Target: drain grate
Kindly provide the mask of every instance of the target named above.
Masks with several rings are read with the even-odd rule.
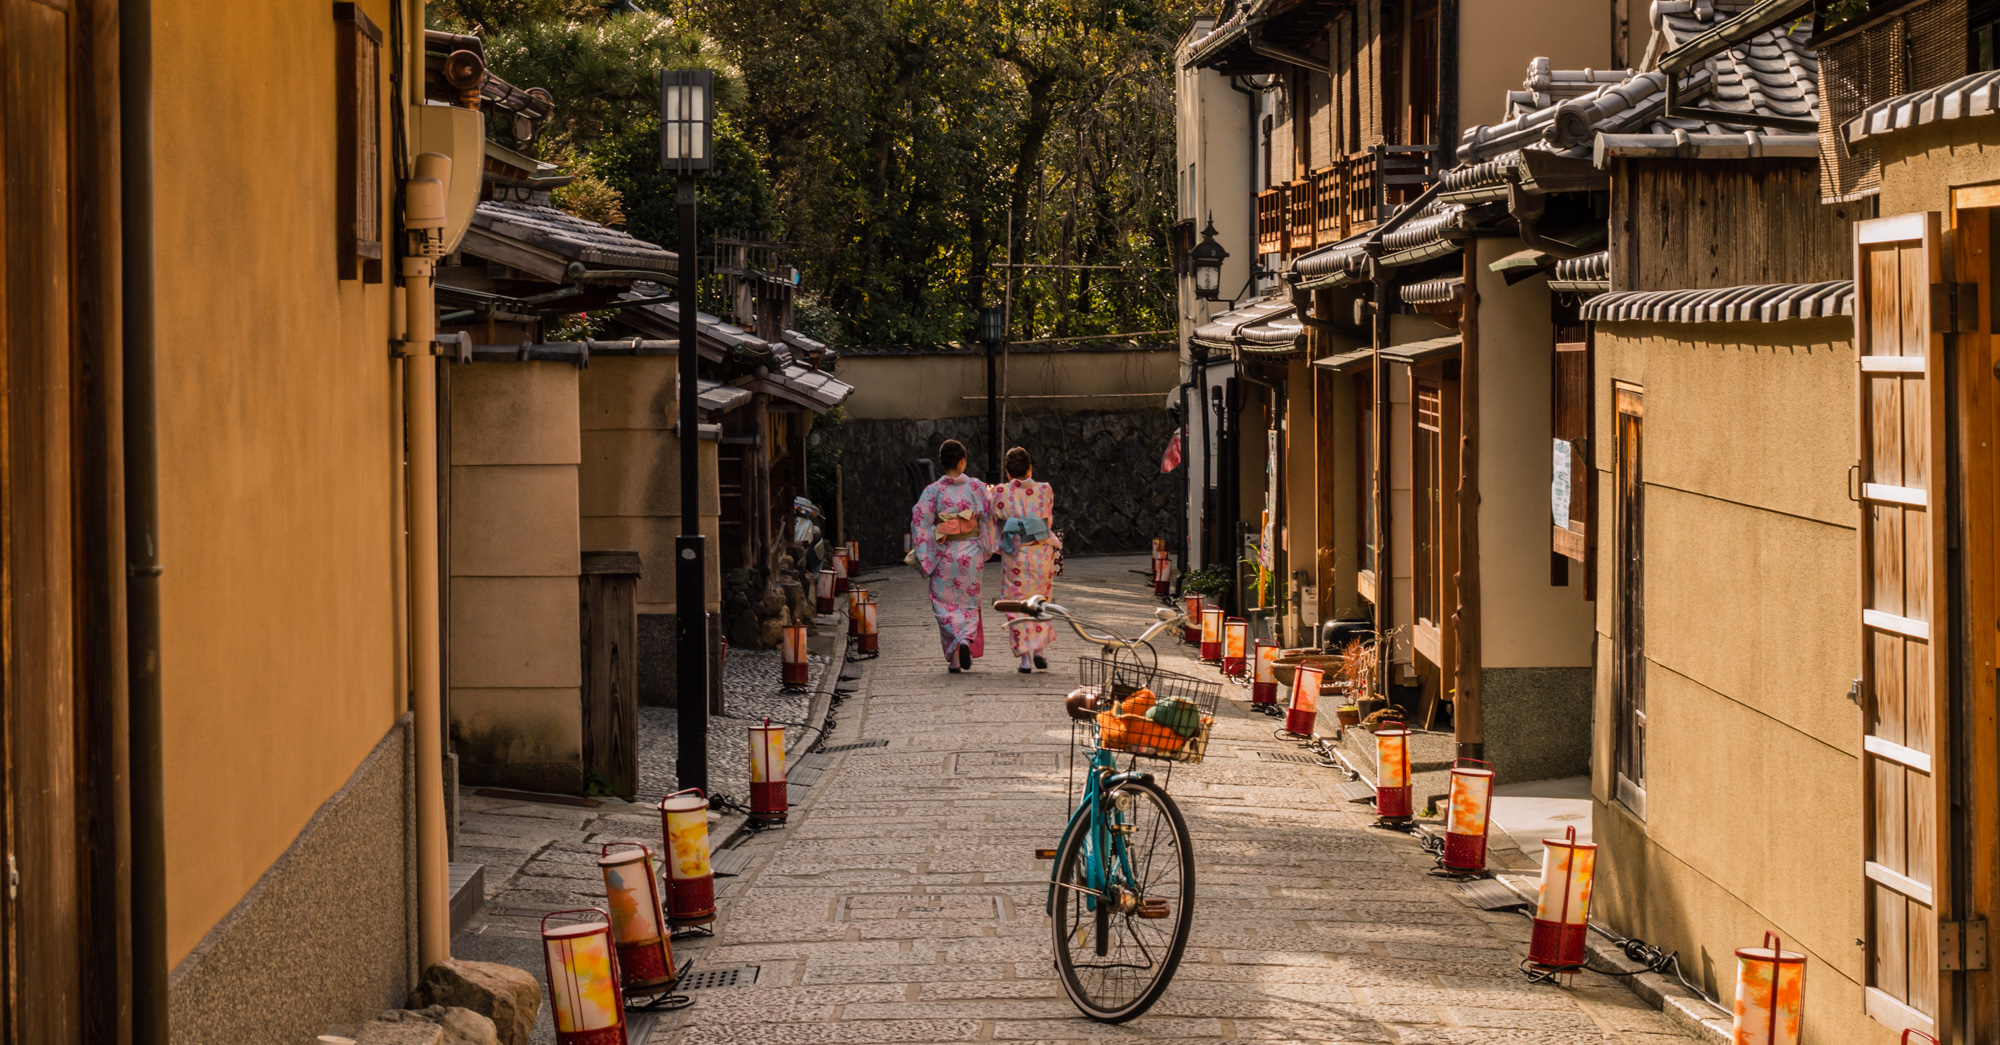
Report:
[[[1456,884],[1462,897],[1482,909],[1492,911],[1505,910],[1510,908],[1527,906],[1526,901],[1506,885],[1495,879],[1484,879]]]
[[[758,979],[759,966],[696,970],[688,973],[677,986],[677,990],[688,991],[744,986],[754,984]]]
[[[796,767],[787,771],[786,782],[789,786],[805,788],[813,786],[821,772],[823,767],[816,765]]]
[[[820,749],[824,753],[832,753],[881,747],[886,747],[889,742],[885,739],[872,740],[831,746]]]
[[[1311,765],[1319,766],[1320,760],[1312,756],[1294,753],[1259,750],[1255,753],[1261,761]]]
[[[731,848],[718,851],[711,862],[712,872],[719,877],[731,877],[740,875],[747,867],[750,861],[750,854],[746,851]]]
[[[1335,786],[1337,791],[1350,802],[1372,801],[1376,796],[1376,790],[1372,785],[1362,780],[1339,781]]]

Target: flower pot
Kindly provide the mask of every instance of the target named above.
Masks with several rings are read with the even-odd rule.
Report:
[[[1342,727],[1353,727],[1359,724],[1361,716],[1358,706],[1353,705],[1345,705],[1336,709],[1337,719]]]

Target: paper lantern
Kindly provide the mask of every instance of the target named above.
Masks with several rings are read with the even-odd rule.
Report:
[[[761,725],[748,726],[751,815],[768,820],[783,820],[788,810],[783,725],[773,726],[767,716]]]
[[[1301,664],[1296,669],[1284,727],[1287,732],[1303,736],[1312,735],[1316,719],[1318,699],[1324,676],[1324,670],[1317,665]]]
[[[832,553],[831,565],[835,575],[835,594],[843,594],[848,591],[850,580],[849,576],[850,568],[847,558],[847,552],[845,547],[836,547]]]
[[[714,916],[716,909],[708,830],[709,803],[703,790],[690,788],[663,797],[660,804],[669,875],[669,915],[673,921],[692,921]]]
[[[1225,675],[1232,677],[1243,677],[1248,671],[1248,622],[1239,618],[1232,618],[1225,622],[1224,629],[1222,659],[1222,669]]]
[[[1275,643],[1259,639],[1255,645],[1251,686],[1251,704],[1271,707],[1276,705],[1278,685],[1275,672],[1275,665],[1280,649]]]
[[[859,633],[857,637],[857,649],[859,653],[872,654],[879,654],[878,603],[871,597],[860,606],[861,614],[859,618]]]
[[[541,933],[557,1045],[628,1045],[610,915],[594,908],[552,912],[542,918]],[[584,916],[590,920],[550,927],[549,920],[563,916]]]
[[[1153,563],[1154,594],[1158,597],[1165,597],[1170,593],[1171,585],[1171,559],[1162,552],[1156,552]]]
[[[862,561],[858,540],[848,540],[845,545],[850,568],[858,567]]]
[[[809,683],[809,667],[807,653],[807,627],[802,621],[784,624],[781,643],[782,671],[782,687],[789,690],[805,689]]]
[[[652,852],[647,846],[632,844],[612,852],[612,844],[604,844],[598,864],[604,877],[622,987],[627,994],[654,994],[672,985],[677,977]]]
[[[1780,938],[1775,933],[1765,932],[1763,946],[1736,949],[1738,964],[1732,1035],[1732,1045],[1795,1045],[1799,1042],[1806,957],[1803,953],[1783,950]]]
[[[1536,912],[1533,919],[1529,953],[1530,961],[1553,968],[1578,968],[1584,963],[1588,909],[1594,874],[1595,844],[1577,841],[1575,827],[1569,827],[1563,840],[1545,839],[1541,883]]]
[[[1222,608],[1205,606],[1201,616],[1200,651],[1199,655],[1202,662],[1219,663],[1222,656],[1222,644],[1224,619]]]
[[[1461,872],[1475,872],[1485,870],[1490,808],[1495,776],[1490,763],[1473,759],[1459,759],[1450,772],[1449,794],[1442,862],[1445,869]]]
[[[1385,818],[1408,818],[1411,814],[1411,784],[1408,739],[1412,734],[1401,721],[1385,720],[1375,734],[1377,757],[1377,814]]]
[[[820,614],[832,614],[835,610],[835,573],[831,566],[820,570],[816,576],[815,595],[815,613]]]
[[[1184,596],[1184,618],[1182,624],[1182,641],[1189,645],[1199,645],[1200,635],[1203,616],[1203,597],[1199,594],[1191,593]]]
[[[870,600],[871,596],[867,590],[857,587],[849,589],[847,595],[848,635],[857,637],[860,633],[859,627],[860,608],[863,603]]]
[[[1167,538],[1156,537],[1152,539],[1153,551],[1153,555],[1155,559],[1161,559],[1169,557],[1168,549],[1169,543]]]

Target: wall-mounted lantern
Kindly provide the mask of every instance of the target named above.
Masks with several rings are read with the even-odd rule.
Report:
[[[1195,293],[1200,299],[1214,301],[1219,299],[1221,286],[1221,271],[1223,263],[1230,255],[1216,239],[1216,231],[1211,217],[1202,233],[1202,240],[1189,252],[1189,262],[1192,273]]]

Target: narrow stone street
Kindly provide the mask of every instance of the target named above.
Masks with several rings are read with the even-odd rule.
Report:
[[[864,579],[881,600],[881,659],[847,666],[853,681],[815,786],[795,790],[790,826],[741,843],[748,865],[723,888],[724,910],[702,969],[743,969],[738,985],[695,991],[696,1004],[655,1027],[651,1041],[691,1045],[1001,1041],[1067,1042],[1213,1039],[1262,1041],[1668,1045],[1689,1040],[1612,978],[1586,972],[1568,989],[1527,982],[1515,964],[1525,955],[1528,921],[1518,914],[1479,912],[1426,872],[1432,861],[1411,838],[1370,828],[1372,808],[1341,796],[1337,771],[1265,757],[1297,749],[1272,737],[1271,720],[1246,711],[1243,690],[1227,687],[1206,762],[1175,769],[1169,782],[1196,840],[1198,902],[1190,945],[1173,985],[1149,1014],[1118,1028],[1082,1019],[1055,981],[1043,901],[1049,869],[1034,850],[1054,846],[1064,823],[1071,734],[1061,698],[1075,683],[1081,644],[1072,634],[1059,638],[1047,674],[1018,675],[997,617],[988,610],[986,656],[971,675],[947,675],[919,576],[897,567]],[[1145,557],[1072,558],[1056,598],[1077,612],[1137,632],[1156,608],[1136,575]],[[1209,674],[1175,643],[1160,642],[1162,668]],[[988,570],[987,603],[997,594],[996,570]]]

